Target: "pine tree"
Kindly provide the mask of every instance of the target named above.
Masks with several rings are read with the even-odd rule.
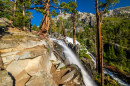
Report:
[[[75,44],[75,36],[76,38],[75,33],[75,23],[77,11],[76,9],[77,7],[76,0],[75,1],[75,2],[70,1],[69,3],[68,1],[68,4],[64,2],[63,1],[60,5],[60,7],[64,7],[64,11],[71,13],[72,17],[73,27],[73,44]]]
[[[124,65],[122,66],[126,66],[126,60],[127,62],[126,56],[126,52],[123,50],[122,41],[120,41],[120,46],[118,52],[118,60],[121,64],[121,66]]]
[[[45,39],[48,32],[48,31],[50,24],[50,19],[51,15],[56,16],[57,14],[55,10],[56,9],[61,9],[61,8],[57,6],[57,2],[58,4],[57,0],[33,0],[32,3],[33,4],[36,6],[31,8],[25,8],[28,9],[35,9],[37,11],[42,13],[43,15],[42,24],[39,31],[38,30],[38,35],[43,35],[44,40]],[[53,8],[54,10],[53,9],[50,13],[50,8]],[[55,6],[56,4],[56,8]]]
[[[96,13],[97,27],[97,59],[96,57],[97,61],[96,59],[97,72],[100,73],[101,73],[102,69],[101,71],[101,66],[102,52],[101,36],[101,24],[103,20],[103,14],[109,11],[107,11],[111,5],[112,6],[113,6],[120,1],[116,0],[105,0],[105,2],[99,2],[99,0],[95,0],[96,8]],[[100,8],[101,11],[99,11]]]
[[[62,31],[65,38],[66,36],[64,27],[63,18],[61,16],[59,18],[61,23],[62,29]],[[60,0],[58,0],[58,4],[60,5]],[[59,9],[60,13],[61,15],[61,9]]]
[[[31,4],[30,0],[19,0],[17,1],[18,5],[19,9],[18,7],[19,10],[20,16],[22,12],[23,22],[22,23],[23,27],[22,25],[22,30],[27,30],[26,26],[27,24],[28,21],[29,23],[29,19],[31,15],[28,11],[25,12],[26,7],[27,8],[30,8],[32,3]],[[16,2],[16,1],[15,0],[15,2]],[[28,14],[27,15],[27,13],[28,13]],[[29,14],[30,14],[30,15],[29,16]]]

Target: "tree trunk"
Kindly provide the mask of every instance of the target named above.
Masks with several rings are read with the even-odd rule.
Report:
[[[23,1],[23,16],[25,16],[25,4],[24,0]],[[26,28],[24,24],[23,29],[24,31]],[[25,23],[25,22],[24,21],[24,23]]]
[[[66,34],[65,33],[63,21],[61,20],[62,29],[64,37],[66,37]]]
[[[64,37],[66,37],[66,34],[65,33],[63,21],[61,19],[61,24]],[[61,15],[61,11],[60,9],[60,13]]]
[[[96,41],[96,36],[94,37],[95,39],[95,56],[97,56],[97,47],[96,44],[97,46]]]
[[[104,86],[104,79],[103,66],[103,41],[102,43],[102,54],[101,67],[101,85]]]
[[[75,21],[76,15],[77,14],[73,13],[73,44],[75,44],[75,36],[76,38],[75,31]],[[75,0],[75,4],[76,2],[76,0]],[[76,9],[75,7],[74,10]]]
[[[40,33],[42,33],[44,39],[45,39],[48,32],[50,21],[49,15],[50,13],[50,0],[45,0],[44,11],[45,9],[46,13],[47,14],[43,15],[42,24],[40,31]]]
[[[16,4],[17,0],[15,0],[14,3],[14,13],[13,16],[15,20],[16,7]]]
[[[61,20],[62,31],[64,36],[65,38],[66,36],[66,34],[65,33],[63,21]],[[60,1],[58,0],[58,4],[60,5]],[[59,9],[60,13],[61,15],[61,9]]]
[[[96,12],[97,26],[97,53],[96,64],[96,68],[98,73],[101,74],[101,70],[102,72],[101,67],[102,67],[101,64],[102,56],[102,52],[101,39],[101,25],[99,12],[98,7],[98,0],[95,0],[96,6]]]

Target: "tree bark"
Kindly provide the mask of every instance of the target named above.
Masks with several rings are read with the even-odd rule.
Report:
[[[101,70],[102,72],[101,67],[102,67],[101,64],[102,56],[102,52],[101,39],[101,25],[99,12],[98,7],[98,0],[95,0],[96,6],[96,12],[97,26],[97,52],[96,65],[97,73],[101,74]]]
[[[65,33],[63,21],[61,20],[62,29],[64,37],[66,37],[66,34]]]
[[[13,16],[15,20],[15,16],[16,8],[16,4],[17,0],[15,0],[14,3],[14,15]]]
[[[24,0],[23,1],[23,16],[25,16],[25,4]],[[26,28],[24,24],[23,29],[24,31]],[[24,23],[25,23],[25,22],[24,21]]]
[[[66,34],[65,33],[63,21],[61,20],[62,31],[64,36],[65,38],[66,36]],[[60,5],[60,1],[58,0],[58,4]],[[60,13],[61,15],[61,9],[59,9]]]
[[[42,33],[44,39],[45,39],[48,32],[50,21],[49,15],[50,13],[50,0],[45,0],[45,5],[44,6],[45,8],[43,9],[47,12],[45,13],[47,14],[43,15],[42,24],[40,31],[40,33]]]
[[[101,22],[100,20],[100,16],[98,8],[98,0],[95,0],[96,6],[96,12],[97,26],[97,52],[96,65],[98,74],[101,74],[101,85],[104,86],[104,80],[103,67],[103,43],[101,43],[101,24],[102,20],[101,18]],[[101,17],[102,18],[102,15]]]
[[[76,15],[77,14],[73,13],[73,44],[75,44],[75,36],[76,38],[75,31],[75,21]],[[75,0],[75,4],[76,2],[76,0]],[[75,7],[74,10],[76,9]]]
[[[104,86],[104,79],[103,66],[103,41],[102,43],[102,55],[101,68],[101,85]]]

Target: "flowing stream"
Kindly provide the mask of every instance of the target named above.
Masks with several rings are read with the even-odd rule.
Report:
[[[91,78],[83,66],[79,60],[73,52],[66,44],[64,44],[66,43],[61,40],[52,39],[53,41],[57,43],[62,47],[63,47],[64,51],[63,51],[66,57],[70,64],[76,64],[81,70],[81,72],[83,76],[83,80],[86,86],[98,86],[96,84]]]
[[[98,86],[96,84],[92,79],[88,73],[83,66],[79,60],[70,48],[66,45],[64,41],[51,38],[54,42],[58,43],[62,48],[63,46],[64,51],[63,52],[65,55],[70,64],[76,64],[81,70],[83,76],[83,80],[86,86]],[[104,73],[108,74],[109,75],[114,79],[122,86],[130,86],[130,85],[126,83],[113,74],[114,73],[106,69],[104,69]],[[91,57],[93,62],[94,62],[95,67],[96,69],[96,58],[89,52],[86,53]],[[67,42],[69,42],[73,43],[73,39],[68,37],[65,39],[69,41]],[[80,45],[81,44],[77,41],[75,41],[77,42],[75,43]]]

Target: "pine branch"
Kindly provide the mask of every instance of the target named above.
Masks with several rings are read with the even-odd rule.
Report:
[[[30,10],[32,9],[39,8],[45,8],[43,7],[35,7],[31,8],[25,8]]]
[[[63,9],[63,7],[56,7],[51,5],[50,7],[52,7],[56,9]]]

